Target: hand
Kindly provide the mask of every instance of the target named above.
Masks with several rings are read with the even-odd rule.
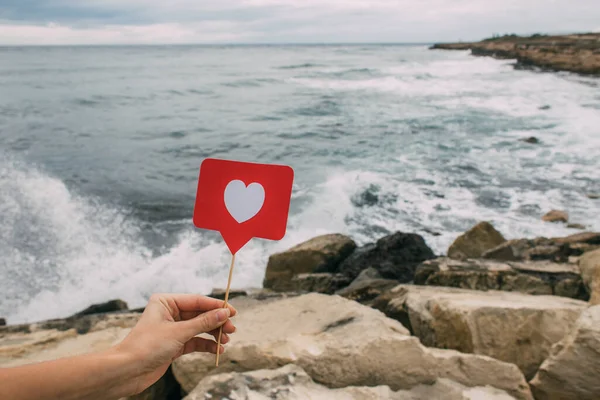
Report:
[[[195,336],[203,333],[207,333],[218,339],[219,327],[223,326],[223,333],[221,343],[226,344],[230,339],[228,334],[234,333],[236,329],[228,317],[236,315],[236,310],[230,305],[224,310],[224,301],[197,295],[181,295],[159,294],[151,297],[145,310],[137,324],[126,338],[117,347],[117,351],[129,355],[139,367],[139,377],[132,388],[135,394],[140,393],[160,379],[174,360],[182,355],[194,352],[224,353],[224,347],[217,348],[217,342]]]

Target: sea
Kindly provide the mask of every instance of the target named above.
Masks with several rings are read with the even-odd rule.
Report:
[[[195,229],[192,219],[200,163],[207,157],[289,165],[296,171],[287,234],[280,242],[254,239],[238,253],[232,288],[261,287],[269,256],[318,235],[337,232],[352,236],[360,246],[396,231],[419,233],[437,254],[444,254],[454,238],[481,220],[489,221],[507,238],[565,236],[579,231],[540,220],[551,209],[567,210],[572,222],[584,224],[588,230],[600,230],[600,201],[587,196],[600,191],[600,79],[572,74],[515,68],[514,61],[474,57],[464,51],[431,51],[427,45],[364,45],[0,47],[0,313],[10,324],[67,316],[92,304],[120,297],[132,307],[142,306],[153,292],[207,293],[226,286],[230,255],[218,232]],[[537,145],[521,141],[533,135],[540,140]]]

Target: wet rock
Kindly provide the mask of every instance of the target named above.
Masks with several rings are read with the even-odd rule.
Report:
[[[338,290],[347,286],[351,283],[351,279],[342,274],[320,273],[315,273],[311,274],[301,274],[297,275],[292,278],[292,284],[293,290],[300,292],[314,292],[328,294],[333,294]]]
[[[486,251],[496,247],[506,241],[502,235],[488,222],[481,222],[456,239],[452,244],[448,250],[448,257],[456,259],[479,258]]]
[[[600,194],[592,193],[588,193],[586,196],[590,199],[600,199]]]
[[[568,333],[570,328],[583,310],[587,307],[587,303],[581,301],[553,296],[533,296],[524,294],[493,291],[483,292],[437,287],[401,285],[391,290],[392,297],[383,309],[386,314],[397,316],[403,313],[407,314],[403,319],[410,320],[410,328],[425,346],[453,349],[463,352],[484,355],[517,365],[528,378],[533,377],[539,366],[547,357],[553,344],[559,341]]]
[[[579,268],[580,268],[583,281],[587,290],[590,295],[590,303],[594,305],[600,304],[600,249],[587,253],[582,256],[579,261]]]
[[[354,279],[364,270],[368,268],[374,268],[380,275],[386,279],[393,279],[402,282],[409,282],[413,280],[415,267],[421,262],[435,257],[433,252],[427,245],[421,235],[398,232],[380,239],[375,244],[371,244],[357,249],[354,253],[341,263],[338,272],[346,275]]]
[[[90,306],[84,310],[73,315],[73,317],[79,317],[89,315],[105,313],[113,312],[118,311],[125,311],[129,309],[127,303],[119,299],[115,299],[117,300],[112,300],[105,303],[95,304]]]
[[[597,400],[600,392],[600,344],[600,305],[589,308],[583,312],[570,331],[563,339],[553,347],[550,355],[544,362],[531,382],[531,386],[537,400]]]
[[[541,141],[537,138],[533,136],[530,137],[521,139],[520,140],[520,141],[531,144],[539,144],[540,142]]]
[[[388,386],[364,387],[353,386],[344,388],[334,389],[315,383],[303,369],[293,364],[288,365],[274,370],[262,370],[240,373],[227,373],[208,377],[202,380],[198,385],[184,400],[229,399],[249,400],[254,399],[297,400],[316,399],[339,400],[428,400],[432,399],[461,400],[468,398],[484,398],[488,400],[510,400],[515,398],[503,391],[487,387],[480,387],[470,388],[446,379],[438,379],[431,385],[419,385],[408,391],[403,390],[394,392]]]
[[[0,318],[0,326],[5,326],[7,325],[6,320],[5,318]]]
[[[214,288],[208,297],[215,298],[220,300],[224,300],[225,298],[226,293],[226,289],[215,288],[215,290]],[[245,290],[232,290],[230,289],[229,295],[229,299],[231,299],[242,296],[247,296],[248,292]]]
[[[576,223],[569,223],[571,224],[567,224],[567,228],[573,229],[577,229],[582,230],[586,229],[586,226],[582,224]]]
[[[339,297],[314,293],[257,306],[244,310],[236,307],[240,312],[236,319],[236,337],[227,347],[227,351],[222,355],[219,367],[215,367],[213,355],[201,353],[190,354],[177,359],[173,365],[174,374],[186,392],[190,392],[206,377],[224,373],[274,369],[292,363],[304,369],[314,381],[330,388],[344,388],[348,386],[373,386],[387,385],[393,390],[410,390],[420,385],[430,384],[439,379],[448,379],[468,387],[488,386],[505,391],[516,399],[532,399],[530,391],[521,373],[516,366],[487,357],[446,350],[426,348],[399,323],[386,317],[378,311]]]
[[[541,106],[537,109],[542,110],[547,110],[551,109],[551,106],[549,105],[545,105]]]
[[[346,236],[338,234],[331,234],[317,237],[296,246],[284,252],[272,255],[269,259],[263,284],[264,288],[271,289],[277,291],[288,291],[293,289],[292,280],[293,276],[306,273],[321,272],[336,272],[338,265],[356,249],[356,243],[350,238]]]
[[[556,210],[552,210],[543,216],[542,219],[543,221],[557,223],[567,223],[568,221],[568,215],[569,214],[564,211]]]

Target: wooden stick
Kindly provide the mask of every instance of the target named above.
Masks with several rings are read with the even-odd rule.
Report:
[[[225,296],[223,309],[228,307],[228,301],[231,283],[235,259],[235,254],[233,254],[232,257],[229,273],[228,281]],[[218,340],[216,359],[216,367],[220,366],[219,365],[219,360],[221,343],[221,339],[223,331],[223,326],[221,326],[219,331]]]

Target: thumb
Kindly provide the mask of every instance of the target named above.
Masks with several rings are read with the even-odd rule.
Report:
[[[187,321],[183,321],[178,323],[180,329],[179,330],[183,336],[183,340],[187,341],[199,334],[209,332],[218,328],[224,324],[228,319],[231,312],[229,308],[225,308],[221,309],[217,309],[209,311]]]

